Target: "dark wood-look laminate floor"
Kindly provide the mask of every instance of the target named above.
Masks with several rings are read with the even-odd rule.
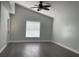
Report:
[[[79,57],[79,55],[72,52],[68,50],[57,45],[53,43],[9,43],[8,45],[0,55],[0,57]]]

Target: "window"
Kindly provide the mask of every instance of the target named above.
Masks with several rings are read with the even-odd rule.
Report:
[[[26,37],[40,37],[40,22],[28,21],[26,21]]]

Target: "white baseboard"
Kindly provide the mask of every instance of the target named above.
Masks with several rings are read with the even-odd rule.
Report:
[[[51,42],[51,40],[10,40],[7,42]]]
[[[51,42],[57,44],[58,45],[71,51],[77,54],[79,54],[79,51],[75,50],[71,48],[61,44],[62,43],[55,42]]]
[[[7,44],[5,44],[0,50],[0,54],[7,46]]]

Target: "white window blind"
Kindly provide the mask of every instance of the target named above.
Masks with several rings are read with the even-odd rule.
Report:
[[[28,21],[26,21],[26,37],[40,37],[40,22]]]

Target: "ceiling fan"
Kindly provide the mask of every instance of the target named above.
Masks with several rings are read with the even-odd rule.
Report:
[[[39,1],[39,4],[38,5],[34,5],[36,6],[31,8],[38,8],[37,11],[39,11],[43,9],[46,10],[51,10],[48,8],[52,6],[48,3],[44,3],[46,4],[45,6],[43,1]]]

